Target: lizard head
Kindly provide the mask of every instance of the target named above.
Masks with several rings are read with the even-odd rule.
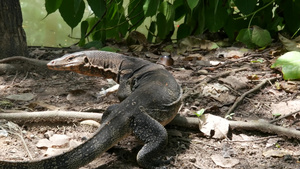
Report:
[[[75,72],[81,68],[85,65],[89,63],[88,59],[85,53],[83,52],[75,52],[77,53],[67,54],[60,58],[55,59],[49,62],[47,65],[49,69],[56,70],[67,71],[65,70],[73,71]]]

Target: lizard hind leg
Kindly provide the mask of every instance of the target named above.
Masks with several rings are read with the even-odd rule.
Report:
[[[137,157],[137,161],[139,165],[145,168],[150,169],[158,167],[165,164],[163,161],[157,160],[158,155],[159,153],[167,144],[168,137],[167,132],[163,125],[162,125],[157,121],[149,116],[149,115],[143,113],[139,113],[141,114],[136,115],[133,120],[131,124],[133,130],[133,134],[139,139],[145,143],[141,150],[138,152]]]

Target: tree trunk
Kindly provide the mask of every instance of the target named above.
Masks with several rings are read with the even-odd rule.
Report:
[[[20,4],[19,0],[0,0],[0,59],[12,56],[26,56],[28,55],[26,37],[25,33],[22,27],[22,22],[23,22]]]

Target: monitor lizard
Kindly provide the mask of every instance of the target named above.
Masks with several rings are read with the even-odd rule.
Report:
[[[145,143],[138,153],[136,158],[139,165],[144,168],[154,168],[159,166],[161,161],[157,160],[157,155],[167,143],[167,133],[164,125],[168,124],[176,115],[181,105],[181,98],[182,92],[181,88],[172,75],[162,66],[142,59],[115,53],[94,50],[96,51],[86,51],[67,54],[60,58],[50,61],[47,65],[49,69],[61,71],[71,71],[85,75],[92,76],[97,76],[107,78],[111,78],[120,84],[117,96],[121,103],[109,106],[104,113],[101,121],[101,125],[96,132],[96,134],[79,146],[69,151],[59,155],[39,160],[31,161],[0,161],[0,168],[33,169],[51,169],[55,168],[62,169],[74,169],[85,165],[92,161],[98,156],[113,146],[125,137],[133,133],[136,137]]]

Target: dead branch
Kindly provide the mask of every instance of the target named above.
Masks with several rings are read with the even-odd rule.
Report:
[[[239,71],[243,71],[249,69],[246,67],[241,68],[237,69],[224,72],[216,75],[212,77],[207,76],[205,79],[201,80],[201,82],[196,85],[191,89],[190,89],[182,95],[182,100],[185,100],[194,90],[198,88],[202,85],[210,82],[211,81],[220,77],[226,76],[230,74],[231,73],[237,72]]]
[[[5,119],[11,121],[13,121],[18,123],[33,122],[42,122],[46,121],[53,122],[75,122],[85,120],[93,120],[98,121],[102,118],[102,114],[100,113],[89,113],[85,112],[65,111],[43,111],[39,112],[32,112],[12,113],[1,113],[0,111],[0,119]]]
[[[252,131],[257,130],[265,133],[276,134],[281,136],[285,136],[289,138],[295,138],[300,139],[300,131],[294,129],[278,126],[271,124],[267,121],[263,120],[253,120],[248,122],[240,121],[228,121],[231,129],[246,130],[250,130]],[[173,125],[195,129],[199,130],[199,120],[198,118],[188,117],[176,116],[175,119],[169,124]]]
[[[270,121],[269,123],[273,123],[287,117],[298,113],[300,112],[300,110],[296,110],[298,111],[295,111],[283,116]]]
[[[233,105],[227,112],[225,116],[226,116],[233,112],[242,101],[245,97],[251,93],[254,93],[255,92],[265,85],[267,82],[272,81],[277,79],[277,77],[272,77],[274,78],[265,79],[254,88],[246,92],[239,97],[237,99]]]
[[[92,120],[99,121],[102,117],[102,113],[89,113],[85,112],[67,111],[43,111],[41,112],[35,112],[13,113],[0,113],[0,119],[5,119],[11,121],[23,123],[28,122],[41,122],[45,121],[50,122],[76,122],[84,120]],[[300,139],[300,131],[271,124],[264,120],[255,120],[246,122],[242,121],[228,121],[231,129],[248,130],[256,130],[267,133],[275,134],[288,137],[289,138],[295,138]],[[170,123],[170,125],[174,125],[187,128],[199,130],[199,120],[198,118],[178,116],[178,114]]]

